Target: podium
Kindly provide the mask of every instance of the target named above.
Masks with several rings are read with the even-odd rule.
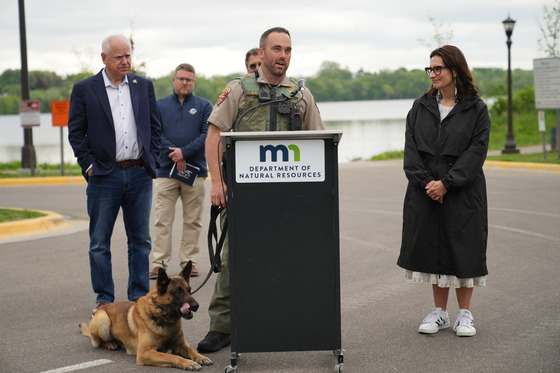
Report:
[[[228,202],[227,207],[229,250],[231,329],[231,365],[226,368],[226,373],[236,370],[240,353],[259,352],[319,351],[330,350],[337,356],[336,371],[343,372],[343,353],[341,339],[338,172],[338,158],[337,149],[342,133],[338,131],[276,131],[272,132],[229,132],[221,134],[225,145],[225,177],[228,188]]]

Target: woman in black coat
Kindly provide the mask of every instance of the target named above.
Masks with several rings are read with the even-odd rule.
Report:
[[[474,285],[485,285],[487,276],[486,251],[488,230],[486,185],[482,168],[488,149],[490,122],[486,105],[479,96],[463,53],[456,46],[446,45],[430,53],[430,66],[425,69],[432,82],[430,90],[415,101],[407,117],[405,138],[404,169],[408,182],[403,211],[402,245],[397,264],[406,270],[406,277],[414,281],[432,283],[434,307],[419,327],[419,333],[434,333],[451,326],[447,310],[449,287],[455,288],[459,307],[459,313],[453,329],[460,336],[474,336],[476,332],[470,306]]]

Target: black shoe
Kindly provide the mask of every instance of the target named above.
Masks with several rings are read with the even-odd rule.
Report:
[[[231,341],[230,334],[226,334],[218,332],[213,331],[209,331],[203,340],[198,343],[197,350],[200,352],[215,352],[229,345],[230,345]]]

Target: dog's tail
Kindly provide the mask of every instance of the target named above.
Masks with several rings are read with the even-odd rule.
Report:
[[[89,329],[89,326],[85,323],[80,323],[79,326],[81,334],[86,337],[91,337]]]

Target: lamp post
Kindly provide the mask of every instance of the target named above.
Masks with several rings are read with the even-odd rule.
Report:
[[[508,73],[507,77],[508,89],[508,123],[506,140],[504,148],[502,151],[502,154],[506,154],[519,153],[519,149],[516,148],[516,145],[513,132],[512,113],[512,87],[511,64],[511,43],[512,45],[511,37],[516,21],[510,18],[509,14],[507,19],[503,21],[505,32],[507,37],[508,57]]]
[[[21,57],[21,61],[22,65],[21,74],[22,100],[29,100],[30,96],[29,81],[27,59],[26,31],[25,22],[25,13],[24,0],[18,0],[19,8],[20,41]],[[36,167],[36,155],[33,143],[33,138],[32,127],[24,128],[24,145],[22,148],[22,159],[21,166],[23,170],[29,170],[32,176],[35,174]]]

